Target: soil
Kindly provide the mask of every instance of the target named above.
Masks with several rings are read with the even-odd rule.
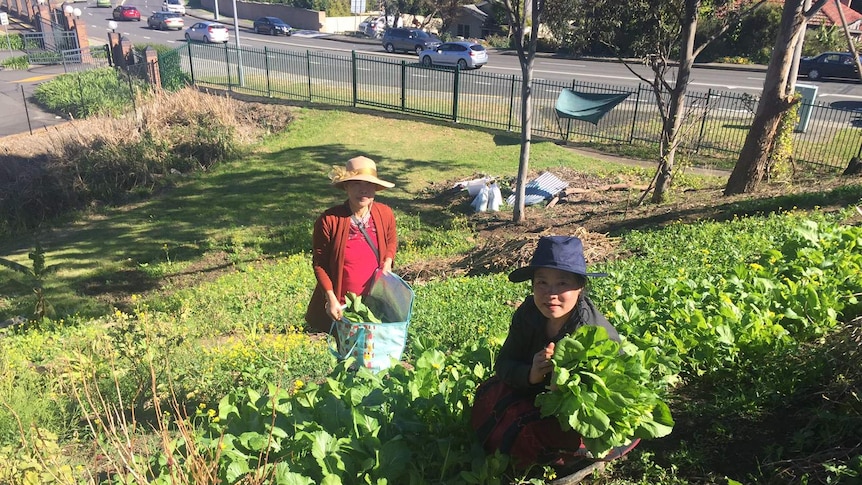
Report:
[[[450,180],[433,185],[410,203],[424,214],[459,214],[468,216],[477,233],[475,249],[463,257],[419,262],[398,269],[406,280],[415,282],[440,277],[505,271],[528,263],[537,240],[544,235],[576,235],[583,240],[588,265],[628,256],[620,250],[620,236],[628,231],[657,229],[672,223],[688,223],[707,220],[721,221],[748,215],[763,214],[795,208],[801,210],[837,211],[858,203],[862,194],[862,176],[818,176],[811,178],[798,177],[791,183],[765,183],[756,194],[726,196],[722,194],[727,175],[708,178],[703,187],[672,192],[669,202],[658,204],[651,203],[648,196],[641,202],[646,187],[641,180],[591,175],[564,168],[555,168],[552,174],[570,185],[557,197],[525,208],[525,222],[513,223],[511,211],[475,213],[470,204],[473,198],[464,190],[453,188],[460,180]],[[642,161],[614,158],[614,160],[640,166],[649,165]],[[513,185],[513,180],[499,181],[505,185]],[[852,217],[857,224],[862,220],[861,215]],[[610,158],[606,155],[586,153],[591,156]],[[855,190],[840,190],[852,186]],[[534,172],[529,179],[540,175]]]

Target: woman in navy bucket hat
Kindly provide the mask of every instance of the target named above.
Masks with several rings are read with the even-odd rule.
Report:
[[[571,236],[547,236],[540,238],[529,265],[517,269],[508,274],[511,282],[532,281],[532,292],[514,312],[507,337],[498,355],[495,366],[495,375],[478,388],[470,421],[487,452],[492,453],[497,450],[512,456],[516,466],[524,468],[532,464],[551,465],[565,471],[599,461],[607,461],[623,455],[635,447],[636,441],[625,447],[613,450],[606,457],[591,457],[582,444],[580,435],[573,431],[563,431],[554,415],[543,419],[534,404],[535,396],[551,385],[552,357],[556,343],[582,325],[603,326],[612,340],[620,341],[619,333],[596,308],[586,293],[588,278],[608,275],[587,271],[582,240]]]

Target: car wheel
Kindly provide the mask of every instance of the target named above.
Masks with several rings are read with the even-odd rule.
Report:
[[[811,80],[818,80],[821,76],[818,70],[814,69],[813,69],[808,72],[807,77]]]
[[[254,26],[254,33],[257,34],[261,34],[261,30],[260,27],[256,26],[255,28]]]
[[[189,34],[187,32],[185,35],[185,38],[187,42],[191,42],[191,38]]]
[[[421,61],[422,65],[427,67],[431,67],[432,65],[432,61],[430,57],[431,56],[424,56]]]
[[[274,29],[276,28],[271,28],[269,32],[271,36],[277,36],[278,34],[278,30]]]
[[[204,36],[204,42],[208,44],[212,42],[210,38],[208,37],[210,36]]]
[[[467,69],[467,62],[463,59],[459,59],[457,64],[459,68],[459,69],[463,70]]]
[[[394,47],[391,43],[388,43],[384,45],[385,51],[389,53],[393,53],[395,52],[395,48]]]
[[[420,55],[423,50],[424,50],[422,46],[415,46],[414,51],[417,55]]]

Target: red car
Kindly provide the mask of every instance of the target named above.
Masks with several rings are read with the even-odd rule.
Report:
[[[141,15],[139,10],[135,6],[130,6],[120,5],[113,10],[113,19],[116,20],[141,21]]]

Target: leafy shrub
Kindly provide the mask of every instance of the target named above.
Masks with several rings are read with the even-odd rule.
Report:
[[[22,70],[29,68],[29,61],[27,56],[14,56],[5,59],[0,63],[3,67],[11,69]]]
[[[496,48],[511,48],[510,39],[508,36],[494,34],[487,37],[485,39],[489,46]]]
[[[154,94],[137,107],[142,123],[130,118],[105,118],[100,131],[94,134],[79,134],[60,141],[54,152],[30,160],[7,158],[0,166],[0,173],[9,176],[0,178],[0,214],[4,215],[0,228],[5,231],[17,231],[38,227],[41,223],[93,202],[116,203],[133,194],[146,194],[170,182],[172,172],[189,172],[209,169],[219,162],[239,156],[241,144],[250,141],[257,128],[254,123],[275,121],[267,117],[271,111],[261,109],[259,115],[252,115],[234,106],[233,101],[225,97],[211,96],[190,89],[182,92]],[[57,85],[53,81],[40,85],[43,95],[68,107],[74,100],[56,97],[63,89],[81,82],[83,78],[61,76]],[[97,85],[118,82],[111,71],[96,73]],[[282,126],[266,126],[267,130],[281,129],[292,118],[282,113],[278,121]],[[92,111],[104,110],[93,105]],[[93,97],[97,93],[87,90]]]
[[[135,95],[130,88],[129,84],[118,71],[112,68],[101,68],[60,75],[49,82],[41,84],[34,90],[34,98],[49,111],[61,113],[68,113],[77,118],[84,118],[99,115],[119,115],[131,108]],[[137,92],[148,90],[142,80],[134,80],[132,85],[140,88]]]
[[[13,34],[9,35],[4,33],[0,33],[0,48],[6,49],[7,48],[11,48],[11,50],[24,50],[24,37],[20,34]]]

